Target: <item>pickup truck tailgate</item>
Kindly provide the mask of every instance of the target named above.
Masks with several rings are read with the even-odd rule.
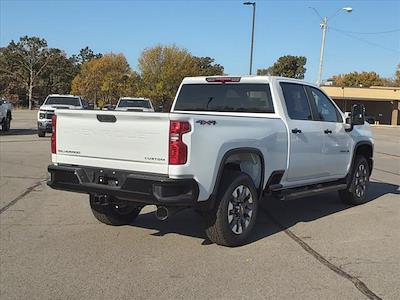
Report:
[[[107,111],[57,110],[56,149],[57,147],[56,163],[82,165],[106,168],[129,170],[162,174],[168,174],[168,149],[169,127],[169,115],[162,113],[128,112]]]

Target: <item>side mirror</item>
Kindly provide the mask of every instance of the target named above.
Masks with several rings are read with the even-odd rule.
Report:
[[[354,104],[351,109],[351,113],[346,116],[346,131],[349,131],[353,130],[353,126],[356,125],[363,125],[365,121],[365,109],[364,105],[360,104]]]
[[[356,104],[352,106],[351,113],[351,124],[354,125],[363,125],[365,121],[365,109],[364,105],[360,104]]]

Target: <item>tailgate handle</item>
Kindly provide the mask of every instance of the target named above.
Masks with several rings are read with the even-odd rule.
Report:
[[[106,122],[115,123],[117,120],[115,116],[113,115],[97,115],[97,119],[101,122]]]

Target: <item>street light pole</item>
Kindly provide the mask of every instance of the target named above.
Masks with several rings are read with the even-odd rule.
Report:
[[[322,32],[322,40],[320,52],[319,66],[318,73],[317,81],[317,85],[319,85],[321,84],[322,76],[323,60],[325,45],[326,36],[327,26],[327,17],[324,17],[321,24]]]
[[[253,52],[254,44],[254,39],[255,21],[256,3],[257,2],[245,2],[242,4],[247,5],[252,5],[253,7],[252,27],[251,41],[250,58],[249,75],[253,74],[252,73]]]

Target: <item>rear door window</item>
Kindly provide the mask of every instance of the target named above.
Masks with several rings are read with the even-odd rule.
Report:
[[[280,82],[283,93],[288,113],[289,117],[294,120],[311,120],[313,119],[310,106],[308,100],[305,90],[303,85],[291,83]]]
[[[239,112],[262,113],[273,113],[274,109],[269,84],[257,84],[233,83],[217,84],[211,83],[209,84],[184,84],[181,88],[174,109],[176,111],[205,111],[228,112]]]

